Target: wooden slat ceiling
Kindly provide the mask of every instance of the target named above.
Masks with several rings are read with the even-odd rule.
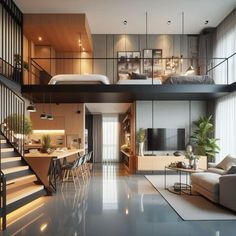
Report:
[[[28,39],[32,40],[36,45],[49,45],[53,47],[56,51],[61,52],[77,52],[82,51],[82,47],[88,52],[92,52],[92,42],[91,35],[87,19],[85,14],[24,14],[24,33]],[[82,46],[80,49],[79,42],[80,37],[81,38]],[[38,37],[42,37],[42,41],[39,41]]]

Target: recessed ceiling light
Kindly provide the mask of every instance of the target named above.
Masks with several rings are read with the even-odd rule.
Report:
[[[206,26],[209,22],[209,20],[206,20],[205,23]]]
[[[167,25],[170,25],[171,24],[171,20],[168,20],[167,23]]]
[[[42,41],[42,37],[40,35],[38,38],[38,41]]]

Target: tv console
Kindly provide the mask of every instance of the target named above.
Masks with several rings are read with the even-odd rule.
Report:
[[[189,164],[189,160],[184,157],[186,156],[181,156],[167,155],[157,156],[153,155],[151,156],[136,156],[136,170],[139,171],[162,171],[166,168],[165,167],[174,162],[183,162],[187,165]],[[198,161],[198,167],[205,170],[206,168],[207,170],[207,157],[205,156],[201,156]]]

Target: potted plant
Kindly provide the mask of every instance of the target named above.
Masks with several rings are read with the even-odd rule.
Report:
[[[4,121],[5,125],[6,123],[6,128],[14,132],[14,136],[17,137],[17,136],[20,137],[20,135],[25,135],[26,137],[32,133],[32,123],[29,117],[22,115],[20,115],[15,113],[13,114],[8,116]]]
[[[143,152],[144,142],[146,138],[145,131],[143,128],[140,128],[138,131],[136,137],[137,135],[137,141],[139,145],[139,149],[138,153],[140,156],[144,156]]]
[[[214,133],[214,127],[212,123],[211,122],[212,116],[209,117],[200,117],[196,122],[195,120],[194,124],[196,128],[191,137],[192,142],[195,146],[195,154],[198,155],[206,155],[208,160],[210,162],[214,161],[215,155],[215,154],[219,152],[219,147],[216,142],[220,139],[212,138],[212,137]]]
[[[50,135],[43,135],[42,138],[42,147],[41,152],[46,153],[50,147],[51,142],[51,138]]]

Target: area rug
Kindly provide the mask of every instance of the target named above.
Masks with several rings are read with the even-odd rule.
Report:
[[[196,221],[203,221],[208,220],[206,221],[217,220],[236,220],[236,213],[233,212],[219,205],[215,204],[201,196],[186,195],[184,194],[180,195],[172,193],[164,188],[164,175],[146,175],[146,177],[149,181],[156,189],[169,204],[183,220]],[[168,186],[175,181],[177,182],[178,178],[177,176],[167,176],[168,180]]]

